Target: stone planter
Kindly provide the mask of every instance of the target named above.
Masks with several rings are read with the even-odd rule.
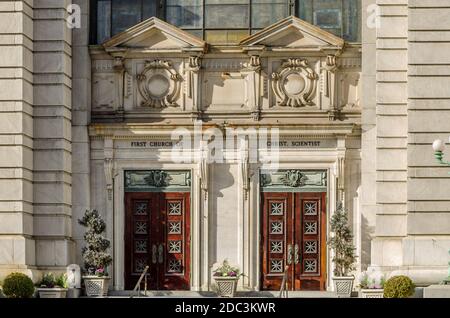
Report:
[[[109,287],[110,277],[85,276],[83,276],[84,283],[85,287],[85,291],[87,296],[92,297],[107,296]]]
[[[347,298],[351,297],[352,289],[353,291],[354,276],[349,276],[351,277],[334,277],[332,278],[334,285],[334,289],[337,296],[337,297],[342,298]]]
[[[236,292],[238,280],[239,280],[239,277],[214,277],[215,280],[218,288],[218,295],[221,297],[234,297]]]
[[[383,298],[384,293],[384,289],[361,289],[360,292],[360,298]]]
[[[61,288],[37,288],[38,294],[39,294],[39,298],[66,298],[67,293],[67,289]]]

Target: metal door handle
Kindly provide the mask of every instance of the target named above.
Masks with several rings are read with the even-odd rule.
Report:
[[[293,258],[293,249],[291,244],[289,244],[288,247],[288,257],[287,262],[290,266],[292,264]]]
[[[295,264],[299,264],[300,261],[299,256],[299,248],[298,244],[295,244],[295,256],[294,260]]]
[[[163,255],[164,249],[163,244],[160,244],[158,248],[158,260],[159,264],[162,264],[163,262]]]
[[[155,264],[157,263],[157,248],[156,244],[153,244],[152,247],[152,263]]]

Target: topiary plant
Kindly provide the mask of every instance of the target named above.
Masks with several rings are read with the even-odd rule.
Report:
[[[353,237],[349,226],[347,213],[343,207],[342,203],[339,203],[338,208],[331,218],[330,224],[331,230],[335,234],[328,242],[329,246],[334,250],[335,254],[332,260],[335,264],[334,275],[337,277],[349,276],[350,272],[354,269],[354,264],[356,260],[355,249],[353,242]]]
[[[414,295],[415,289],[415,285],[409,277],[402,275],[397,275],[399,276],[394,276],[388,279],[384,286],[384,298],[407,298]]]
[[[84,238],[86,242],[86,246],[82,250],[82,254],[84,261],[84,266],[88,275],[107,276],[106,267],[112,262],[112,258],[110,254],[106,252],[110,245],[110,241],[102,235],[106,228],[106,224],[99,214],[97,210],[87,210],[83,218],[79,220],[79,224],[87,228]]]
[[[34,285],[31,279],[27,275],[20,273],[10,273],[5,279],[3,285],[3,293],[6,297],[11,298],[32,298],[35,290]]]

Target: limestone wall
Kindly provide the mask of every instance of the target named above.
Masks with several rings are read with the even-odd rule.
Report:
[[[48,267],[66,267],[73,259],[71,254],[72,244],[71,238],[72,234],[72,178],[71,174],[72,138],[71,128],[72,112],[72,47],[72,30],[66,27],[67,7],[72,1],[66,0],[53,1],[49,0],[34,1],[34,85],[33,89],[34,97],[34,185],[33,189],[34,197],[34,237],[36,241],[36,265]]]
[[[450,250],[450,167],[440,165],[435,161],[431,145],[434,140],[439,138],[447,142],[450,135],[450,57],[448,53],[450,48],[450,2],[442,0],[409,0],[408,5],[408,118],[408,204],[407,208],[408,212],[406,229],[408,237],[403,244],[403,263],[407,271],[417,278],[419,282],[438,282],[447,276],[448,251]]]
[[[33,225],[33,139],[34,135],[33,126],[33,41],[34,37],[33,26],[33,1],[0,1],[0,8],[0,173],[0,278],[11,271],[26,271],[32,269],[36,262],[35,253],[35,242],[32,236],[34,232]]]

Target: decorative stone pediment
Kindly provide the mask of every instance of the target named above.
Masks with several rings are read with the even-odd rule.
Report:
[[[283,48],[288,50],[293,48],[316,49],[314,50],[320,49],[324,50],[328,49],[341,50],[345,44],[344,40],[334,35],[296,17],[290,16],[268,27],[245,39],[240,43],[244,48],[250,50],[258,48]]]
[[[203,40],[199,39],[191,34],[184,31],[157,18],[153,17],[138,24],[116,35],[109,40],[102,44],[105,50],[109,52],[120,51],[125,49],[140,50],[148,52],[154,51],[163,52],[181,52],[185,51],[192,52],[204,52],[206,49],[206,44]]]

